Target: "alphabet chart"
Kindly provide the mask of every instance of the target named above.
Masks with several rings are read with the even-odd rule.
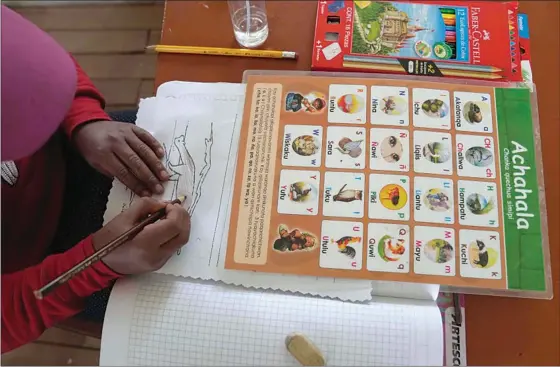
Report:
[[[530,91],[507,84],[473,83],[395,78],[249,72],[246,76],[247,90],[235,180],[225,268],[252,271],[379,280],[433,283],[458,288],[545,292],[549,290],[548,245],[546,241],[546,215],[541,213],[540,154],[538,143],[538,124],[533,114]]]

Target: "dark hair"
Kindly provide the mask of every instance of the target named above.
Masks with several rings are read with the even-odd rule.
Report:
[[[319,101],[319,105],[318,109],[321,109],[325,107],[325,103],[323,99],[319,98],[316,98],[313,102],[313,103],[317,101]]]

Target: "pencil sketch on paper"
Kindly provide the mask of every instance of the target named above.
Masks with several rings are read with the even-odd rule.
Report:
[[[210,128],[208,134],[204,139],[204,148],[198,147],[189,149],[187,142],[187,135],[189,128],[190,122],[187,122],[183,131],[177,131],[178,121],[175,121],[172,135],[170,140],[166,143],[162,143],[165,153],[164,164],[170,175],[167,185],[170,185],[171,189],[170,195],[166,195],[166,199],[173,200],[182,195],[186,196],[188,200],[187,212],[192,216],[203,193],[203,184],[210,170],[212,162],[211,158],[213,142],[213,123],[210,123]],[[129,195],[129,208],[135,199],[136,195],[133,191],[127,188]],[[197,163],[194,162],[198,162],[198,166],[202,165],[201,169],[197,169]],[[180,254],[180,248],[176,254]],[[196,141],[201,141],[198,137]]]
[[[169,185],[172,185],[171,199],[174,199],[182,195],[186,195],[190,200],[187,212],[192,216],[203,193],[203,185],[211,167],[211,157],[213,142],[213,123],[210,123],[210,128],[208,136],[204,137],[204,148],[190,149],[187,145],[187,135],[189,128],[190,122],[186,123],[184,131],[179,134],[177,132],[177,120],[175,124],[172,137],[172,141],[169,145],[163,144],[166,153],[165,158],[165,164],[167,169],[170,174]],[[196,161],[203,165],[199,171],[193,155],[198,158]],[[180,254],[180,249],[177,253]]]

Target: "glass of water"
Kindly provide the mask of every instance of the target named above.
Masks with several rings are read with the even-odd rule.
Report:
[[[238,43],[243,47],[252,48],[260,46],[266,41],[269,32],[265,1],[263,0],[228,0],[228,4],[235,37]]]

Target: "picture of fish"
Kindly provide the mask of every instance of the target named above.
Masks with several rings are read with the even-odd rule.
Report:
[[[449,160],[451,156],[449,148],[444,143],[438,142],[427,143],[423,148],[423,154],[425,158],[431,162],[436,164],[443,163]]]
[[[296,138],[292,143],[292,148],[298,155],[305,156],[310,156],[316,154],[320,148],[318,140],[314,137],[310,135],[303,135]]]
[[[382,259],[387,262],[394,261],[398,261],[405,252],[405,242],[402,238],[397,240],[389,235],[385,235],[380,239],[378,248],[378,252]]]
[[[334,242],[336,242],[338,247],[338,251],[352,259],[356,256],[356,251],[353,247],[349,246],[354,243],[360,243],[362,239],[361,237],[357,237],[345,236]]]
[[[310,251],[318,247],[318,237],[308,232],[303,232],[298,229],[290,230],[285,224],[280,224],[278,229],[280,238],[276,239],[273,245],[273,249],[280,252]]]
[[[476,167],[485,167],[493,163],[493,155],[491,151],[484,147],[475,146],[468,149],[465,154],[466,160],[471,164]]]
[[[341,187],[338,193],[333,196],[333,201],[337,202],[352,202],[356,200],[360,200],[361,202],[363,195],[363,191],[361,190],[349,189],[345,189],[347,185],[346,184]]]
[[[478,215],[482,215],[486,214],[490,212],[494,209],[494,205],[493,198],[489,200],[481,194],[473,193],[468,196],[466,201],[467,207],[473,214]]]
[[[317,188],[313,184],[301,181],[299,181],[290,185],[289,190],[289,196],[292,201],[297,202],[306,202],[311,199],[316,197],[317,192]]]
[[[424,203],[430,210],[438,212],[442,212],[446,211],[450,209],[449,198],[449,194],[445,191],[441,189],[433,188],[427,191],[424,196]]]
[[[361,155],[362,151],[361,145],[363,141],[364,140],[359,140],[353,141],[352,139],[345,137],[343,137],[338,143],[338,147],[335,148],[340,151],[343,154],[348,154],[351,158],[356,158]]]
[[[401,142],[397,137],[393,136],[389,136],[384,139],[381,144],[381,154],[385,161],[390,162],[397,162],[401,159],[403,152],[403,146]]]

